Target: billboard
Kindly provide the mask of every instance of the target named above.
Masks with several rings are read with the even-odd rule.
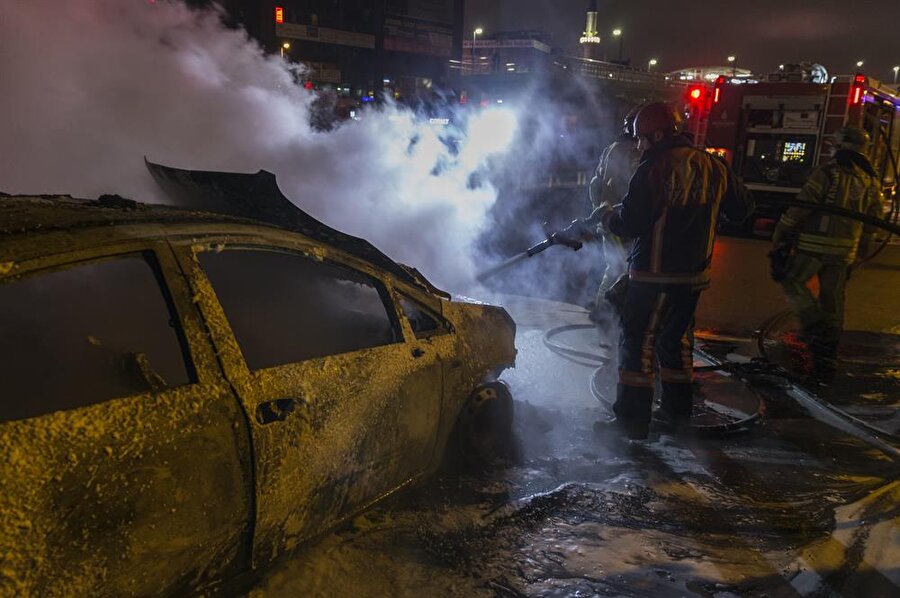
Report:
[[[453,30],[448,26],[435,24],[417,20],[397,17],[385,17],[384,36],[384,50],[415,53],[447,58],[451,56],[453,41]]]
[[[290,23],[276,24],[276,36],[283,38],[293,39],[339,45],[371,49],[375,49],[375,36],[366,34],[314,26]]]
[[[384,30],[384,49],[390,51],[406,52],[446,58],[452,56],[455,13],[456,2],[461,0],[387,0]]]
[[[454,22],[455,2],[464,0],[387,0],[385,13],[391,15],[446,24],[452,26]]]

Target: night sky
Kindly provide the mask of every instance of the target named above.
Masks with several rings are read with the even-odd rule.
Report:
[[[780,63],[808,60],[823,63],[832,74],[844,74],[856,71],[856,60],[865,59],[864,73],[889,82],[893,77],[892,66],[900,64],[900,39],[896,30],[900,19],[900,0],[621,0],[599,0],[600,31],[610,57],[616,57],[618,50],[610,33],[616,26],[625,30],[625,56],[633,59],[633,64],[645,65],[651,56],[659,59],[659,69],[670,71],[689,66],[725,64],[728,54],[738,55],[738,65],[762,73],[775,70]],[[475,26],[484,27],[486,36],[498,30],[541,29],[553,34],[555,44],[574,52],[584,24],[586,0],[466,0],[466,30],[470,36]]]

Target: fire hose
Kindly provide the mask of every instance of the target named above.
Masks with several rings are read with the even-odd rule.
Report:
[[[478,274],[475,279],[479,282],[483,282],[494,275],[538,254],[555,245],[562,245],[577,251],[581,249],[583,245],[581,241],[564,236],[559,231],[551,232],[548,228],[547,223],[544,223],[545,239],[522,252]]]
[[[765,321],[756,334],[756,338],[762,357],[745,362],[718,362],[713,365],[695,367],[694,371],[713,371],[732,374],[749,383],[779,379],[784,383],[787,394],[814,415],[862,440],[900,463],[900,450],[894,445],[900,441],[899,437],[864,421],[826,402],[803,388],[796,375],[768,359],[764,348],[765,340],[776,326],[790,315],[789,311],[779,313]],[[577,324],[557,327],[546,331],[541,339],[548,349],[573,362],[589,367],[594,367],[590,382],[590,390],[595,399],[608,406],[612,405],[600,388],[600,377],[611,360],[608,354],[609,345],[601,344],[599,353],[579,350],[559,342],[555,337],[565,332],[594,328],[594,324]],[[758,401],[756,411],[742,418],[732,418],[717,424],[707,425],[692,423],[691,430],[707,435],[729,435],[751,430],[753,425],[761,421],[765,412],[765,403],[760,395],[748,384]],[[707,360],[716,361],[703,350],[695,349],[695,354]]]
[[[566,332],[578,330],[594,329],[594,324],[575,324],[551,328],[543,334],[542,341],[547,348],[563,357],[580,365],[595,368],[590,380],[590,390],[595,399],[606,405],[611,407],[611,403],[601,390],[599,377],[612,359],[609,354],[611,347],[605,344],[600,344],[600,352],[590,352],[574,348],[558,341],[555,337]],[[728,434],[750,430],[750,426],[762,419],[765,409],[765,405],[761,397],[757,394],[757,407],[753,413],[741,418],[726,418],[719,413],[718,416],[727,420],[716,424],[691,424],[694,431],[706,434]],[[713,366],[696,367],[694,371],[729,371],[738,370],[736,366],[745,364],[725,363],[718,363]],[[696,351],[702,357],[707,360],[713,360],[709,355]]]

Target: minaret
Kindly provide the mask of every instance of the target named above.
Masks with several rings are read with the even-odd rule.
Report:
[[[588,0],[587,4],[586,25],[580,41],[582,48],[582,54],[584,58],[597,59],[601,59],[601,39],[597,29],[598,14],[597,7],[597,0]]]

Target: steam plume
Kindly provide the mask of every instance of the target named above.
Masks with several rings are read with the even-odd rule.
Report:
[[[507,110],[498,108],[479,112],[462,125],[466,131],[455,146],[441,139],[443,133],[407,110],[389,106],[324,133],[309,126],[313,94],[295,85],[290,69],[276,56],[267,56],[242,32],[224,28],[216,11],[192,11],[177,1],[117,0],[80,0],[76,2],[1,0],[0,109],[4,122],[0,145],[0,190],[10,193],[64,193],[87,198],[110,192],[145,201],[161,200],[143,165],[143,158],[184,168],[246,172],[265,169],[275,173],[285,194],[312,215],[337,228],[367,238],[392,257],[415,266],[439,283],[453,289],[466,286],[473,278],[473,243],[496,196],[493,186],[476,176],[490,156],[502,154],[513,138],[517,119]]]

